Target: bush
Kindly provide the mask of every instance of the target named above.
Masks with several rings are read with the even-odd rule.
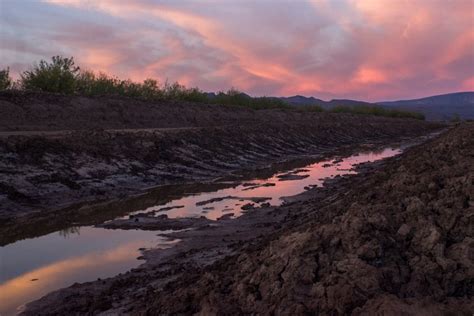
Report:
[[[76,81],[76,93],[89,96],[98,95],[118,95],[149,100],[177,100],[199,102],[205,102],[207,99],[204,93],[197,88],[187,88],[177,83],[170,84],[166,83],[161,89],[155,79],[147,79],[142,83],[136,83],[129,80],[123,80],[101,73],[97,75],[90,71],[86,71],[80,73]]]
[[[298,106],[297,109],[303,112],[323,112],[325,111],[324,108],[318,105],[304,105],[302,106]]]
[[[336,113],[346,113],[357,114],[370,115],[390,117],[405,118],[411,118],[420,120],[424,120],[425,116],[422,114],[417,112],[413,112],[394,109],[389,109],[379,106],[368,106],[363,105],[357,106],[352,107],[346,106],[336,106],[329,111]]]
[[[4,69],[0,70],[0,91],[6,90],[10,88],[12,85],[12,81],[9,75],[9,68]]]
[[[169,100],[177,100],[193,102],[207,102],[208,100],[207,96],[200,89],[196,88],[188,88],[176,82],[172,84],[166,82],[163,88],[163,95],[164,99]]]
[[[117,78],[108,76],[107,74],[101,73],[97,75],[90,71],[84,71],[79,74],[76,79],[74,92],[80,94],[89,96],[98,95],[114,95],[112,94],[120,95],[124,95],[124,83]]]
[[[460,118],[459,114],[455,113],[455,115],[454,113],[450,120],[450,122],[454,123],[458,123],[461,122],[461,118]]]
[[[167,82],[161,87],[155,79],[147,79],[142,83],[137,83],[130,80],[124,80],[102,73],[96,74],[91,71],[80,71],[80,68],[75,66],[73,57],[67,58],[60,56],[53,56],[51,64],[43,60],[31,70],[25,72],[21,75],[20,88],[31,90],[70,94],[77,94],[89,96],[100,95],[118,95],[147,100],[169,100],[184,101],[246,107],[254,109],[265,109],[284,108],[298,111],[319,112],[326,111],[318,105],[298,107],[294,107],[279,98],[271,97],[252,97],[232,87],[228,92],[220,92],[216,95],[208,95],[197,88],[188,88],[176,82],[171,84]],[[353,107],[345,106],[337,106],[329,111],[339,113],[346,113],[424,119],[423,115],[419,113],[384,108],[379,106],[369,106],[362,105]],[[9,69],[0,71],[0,90],[8,89],[12,85],[9,76]]]
[[[287,108],[291,108],[292,107],[282,100],[278,98],[272,97],[251,97],[248,95],[233,88],[224,93],[225,92],[219,92],[215,97],[206,99],[210,103],[225,105],[238,106],[249,107],[255,109]]]
[[[11,79],[9,75],[9,68],[4,69],[0,70],[0,91],[9,89],[11,87],[12,83]]]
[[[76,77],[78,76],[80,68],[75,66],[73,57],[67,58],[60,56],[53,56],[51,63],[41,60],[39,64],[34,66],[32,70],[23,72],[20,82],[23,89],[59,93],[71,94],[75,92]]]

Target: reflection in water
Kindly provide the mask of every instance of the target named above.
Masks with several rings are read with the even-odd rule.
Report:
[[[71,235],[75,235],[74,234],[80,235],[80,226],[71,226],[73,227],[68,227],[63,229],[59,231],[59,234],[65,238],[67,238]]]
[[[83,226],[64,229],[41,237],[22,240],[0,248],[0,316],[14,314],[19,306],[60,288],[66,287],[76,282],[85,282],[113,276],[137,266],[141,263],[136,258],[139,254],[138,248],[167,247],[175,242],[156,236],[156,232],[132,230],[112,230]],[[283,173],[278,173],[264,179],[255,179],[229,187],[229,183],[213,184],[213,188],[202,187],[201,193],[183,195],[172,200],[170,194],[159,197],[162,202],[134,213],[152,212],[157,215],[166,214],[170,217],[205,216],[214,220],[225,214],[232,213],[236,216],[241,215],[244,205],[250,203],[260,207],[264,202],[276,206],[282,203],[282,197],[295,195],[304,191],[306,187],[313,185],[321,186],[326,178],[355,173],[353,169],[354,165],[386,158],[400,153],[400,149],[385,149],[377,152],[362,153],[343,159],[331,160],[310,164],[302,168]],[[133,207],[125,202],[121,207],[129,211],[139,209],[134,201]],[[180,189],[196,192],[195,188],[184,185]],[[254,197],[267,197],[267,200],[255,201]],[[107,216],[108,212],[91,212]],[[117,216],[114,206],[110,211]],[[203,192],[202,190],[215,190],[210,192]]]
[[[71,285],[76,282],[84,282],[113,276],[137,266],[141,263],[136,257],[140,255],[139,248],[166,247],[174,243],[156,235],[156,232],[128,230],[111,230],[89,227],[82,227],[80,235],[76,233],[80,231],[76,229],[68,231],[65,235],[62,231],[37,238],[25,240],[0,248],[1,267],[0,280],[0,315],[8,315],[15,314],[18,308],[28,302],[37,299],[50,292]]]
[[[156,205],[131,214],[154,212],[156,216],[166,214],[170,217],[181,217],[204,216],[214,220],[227,213],[234,213],[234,216],[240,216],[244,205],[250,203],[257,207],[263,203],[269,203],[274,206],[278,206],[283,202],[282,197],[295,195],[304,191],[306,187],[314,185],[321,186],[326,178],[330,178],[340,175],[357,173],[352,169],[356,164],[375,161],[402,153],[400,149],[383,149],[381,150],[360,153],[346,158],[329,160],[311,164],[293,171],[275,174],[270,178],[252,180],[245,184],[239,184],[233,187],[221,189],[213,192],[207,192],[185,196],[167,203]],[[257,203],[253,202],[254,197],[266,197],[270,199]],[[298,175],[297,179],[291,180],[291,175]],[[205,201],[213,201],[208,203]]]

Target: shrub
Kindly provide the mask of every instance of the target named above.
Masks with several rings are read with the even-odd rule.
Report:
[[[150,78],[145,80],[144,81],[141,87],[142,95],[142,97],[149,100],[158,99],[162,99],[163,97],[163,91],[159,88],[157,80],[151,79]]]
[[[304,112],[324,112],[325,110],[321,106],[317,105],[306,105],[302,106],[298,106],[297,109]]]
[[[251,98],[250,103],[250,107],[256,109],[263,109],[282,108],[291,108],[291,106],[282,100],[278,98],[272,97],[254,97],[256,98]]]
[[[12,81],[9,75],[9,68],[4,69],[0,70],[0,91],[6,90],[10,88],[12,85]]]
[[[461,118],[460,118],[459,114],[455,113],[455,115],[454,113],[450,120],[450,122],[454,123],[458,123],[461,122]]]
[[[26,71],[21,75],[21,85],[24,89],[59,93],[71,94],[75,92],[76,77],[78,76],[80,68],[75,66],[73,57],[67,58],[60,56],[53,56],[51,63],[41,60],[39,64],[34,66],[32,70]]]
[[[50,63],[43,60],[31,70],[25,72],[21,75],[20,88],[32,90],[70,94],[74,93],[87,96],[102,95],[119,95],[148,100],[171,100],[218,104],[222,105],[248,107],[254,109],[286,108],[298,111],[319,112],[326,111],[318,105],[299,107],[294,107],[279,98],[273,97],[252,97],[234,88],[211,96],[196,88],[188,88],[176,82],[171,84],[167,82],[161,87],[155,79],[147,79],[142,83],[137,83],[130,80],[124,80],[102,73],[96,74],[91,71],[80,71],[80,68],[75,66],[73,57],[67,58],[55,55]],[[394,117],[405,117],[419,119],[424,119],[423,115],[419,113],[384,108],[379,106],[371,106],[361,105],[352,107],[346,106],[337,106],[330,110],[332,112],[360,114]],[[9,77],[9,69],[0,71],[0,91],[11,87],[11,81]]]
[[[252,97],[234,88],[232,88],[226,92],[228,93],[220,92],[213,98],[208,98],[208,102],[211,103],[223,105],[239,106],[248,107],[255,109],[285,108],[290,108],[292,107],[282,100],[278,98],[272,97]]]
[[[117,78],[111,77],[106,74],[102,73],[96,74],[90,71],[84,71],[79,74],[76,79],[75,88],[76,93],[90,96],[95,95],[121,94],[122,90],[121,85],[121,81]]]
[[[352,107],[348,106],[336,106],[329,111],[336,113],[346,113],[357,114],[370,115],[390,117],[405,118],[411,118],[420,120],[424,120],[425,116],[422,114],[417,112],[413,112],[395,109],[389,109],[379,106],[368,106],[363,105],[357,106]]]
[[[172,84],[166,82],[163,88],[163,97],[168,100],[177,100],[195,102],[207,102],[208,100],[207,96],[198,88],[188,88],[176,82]]]

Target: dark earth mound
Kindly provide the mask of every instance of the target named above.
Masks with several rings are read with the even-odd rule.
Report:
[[[471,315],[474,308],[474,124],[465,124],[454,128],[435,139],[410,149],[401,155],[379,163],[362,166],[359,174],[340,178],[327,184],[324,188],[312,188],[286,206],[259,209],[233,220],[225,220],[210,226],[170,235],[184,240],[175,247],[167,250],[150,250],[144,254],[147,262],[144,266],[113,278],[75,285],[52,293],[27,306],[26,315],[98,314],[102,313],[142,315],[195,314],[207,315],[266,314],[298,315],[305,314],[340,315],[344,314],[431,315]]]
[[[12,220],[20,216],[65,208],[79,202],[94,202],[120,198],[160,185],[212,180],[242,169],[255,169],[273,163],[307,155],[321,155],[346,146],[356,146],[368,143],[382,143],[425,134],[440,128],[442,125],[414,120],[327,113],[306,113],[289,110],[259,110],[198,104],[150,103],[122,98],[94,98],[32,93],[0,93],[0,131],[0,223],[13,227]],[[33,130],[38,128],[47,131],[61,129],[50,135]],[[106,119],[101,121],[99,113],[107,113]],[[93,130],[89,129],[98,126],[111,129]],[[22,132],[10,129],[23,128]],[[82,128],[77,131],[68,131],[76,128]]]
[[[235,256],[229,257],[202,271],[187,274],[150,298],[154,300],[147,308],[150,314],[157,313],[174,314],[178,313],[225,314],[274,314],[295,315],[319,313],[324,314],[347,314],[472,315],[474,307],[474,124],[458,127],[439,138],[424,145],[409,150],[398,159],[391,159],[384,168],[364,177],[356,177],[347,193],[331,203],[320,205],[314,199],[293,206],[295,219],[286,223],[286,228]]]

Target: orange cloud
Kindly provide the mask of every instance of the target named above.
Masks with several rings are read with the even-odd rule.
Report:
[[[432,92],[439,93],[462,89],[473,75],[472,68],[474,5],[470,0],[438,1],[344,0],[340,1],[318,0],[292,3],[272,2],[215,3],[203,2],[162,2],[146,0],[127,1],[97,0],[45,0],[49,6],[73,12],[81,18],[91,13],[100,14],[117,24],[117,29],[108,31],[112,36],[101,35],[105,43],[84,41],[96,38],[95,34],[80,33],[81,39],[76,41],[69,38],[77,36],[71,31],[62,38],[54,39],[56,45],[68,51],[77,52],[79,61],[89,67],[138,80],[153,77],[163,80],[180,80],[184,83],[208,90],[225,90],[233,86],[256,95],[286,95],[298,93],[311,94],[321,98],[340,97],[363,98],[381,98],[420,97]]]
[[[382,83],[387,81],[387,76],[381,71],[377,69],[371,68],[361,67],[358,71],[354,79],[353,79],[355,82],[364,84],[369,83]]]

